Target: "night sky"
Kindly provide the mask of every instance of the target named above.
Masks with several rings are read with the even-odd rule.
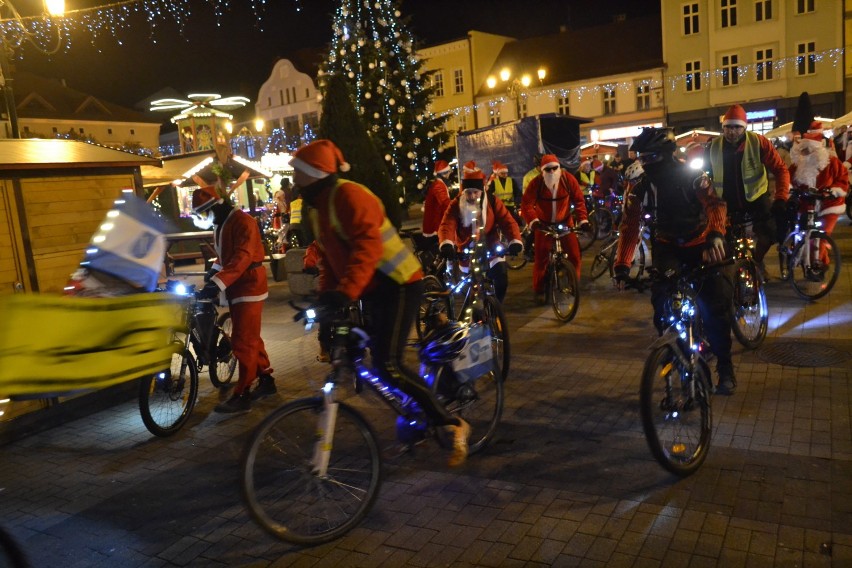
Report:
[[[266,0],[267,8],[259,22],[253,13],[248,0],[230,0],[230,10],[217,22],[208,2],[190,0],[193,7],[183,34],[169,16],[157,18],[157,29],[152,33],[150,24],[140,17],[131,20],[131,27],[93,40],[89,32],[72,36],[70,47],[50,57],[27,47],[19,51],[14,62],[15,68],[50,77],[64,78],[71,87],[129,107],[167,86],[183,92],[217,92],[224,96],[243,95],[254,101],[260,86],[267,78],[275,61],[303,47],[323,47],[331,40],[331,15],[340,0]],[[659,12],[659,0],[518,0],[402,0],[402,16],[410,16],[410,27],[423,46],[463,37],[471,29],[523,38],[557,32],[562,24],[570,29],[608,22],[618,12],[634,16]],[[109,0],[66,0],[66,10],[109,4]],[[16,7],[27,0],[15,0]]]

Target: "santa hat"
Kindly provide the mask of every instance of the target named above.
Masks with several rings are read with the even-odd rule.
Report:
[[[192,198],[192,208],[194,213],[201,213],[208,210],[216,204],[224,202],[214,186],[202,186],[193,191]]]
[[[506,165],[498,161],[494,161],[492,164],[492,169],[493,173],[497,174],[502,173],[508,173],[508,169]]]
[[[745,109],[740,104],[733,104],[726,112],[723,117],[722,126],[738,126],[747,127],[747,118]]]
[[[592,168],[597,171],[599,172],[601,171],[603,167],[603,163],[599,160],[594,160],[592,163]]]
[[[451,169],[448,162],[444,160],[436,160],[434,167],[434,171],[435,175],[449,172]]]
[[[818,121],[812,121],[809,128],[806,133],[802,134],[802,138],[819,142],[822,142],[824,139],[824,133],[822,123]]]
[[[324,138],[310,143],[296,151],[290,163],[293,168],[313,178],[320,179],[324,178],[339,171],[348,172],[351,166],[344,160],[341,150],[331,141]]]
[[[473,161],[469,161],[464,165],[463,172],[463,178],[461,183],[462,189],[477,189],[481,190],[484,189],[484,173],[477,167]]]
[[[554,154],[547,154],[542,157],[540,164],[540,169],[544,169],[554,165],[562,167],[557,158]]]

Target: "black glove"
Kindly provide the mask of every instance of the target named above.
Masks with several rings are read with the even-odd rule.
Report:
[[[771,213],[776,217],[780,217],[786,215],[787,202],[782,199],[775,199],[771,207]]]
[[[440,251],[441,255],[448,260],[452,260],[456,258],[456,250],[454,245],[450,243],[446,243],[440,246]]]
[[[523,249],[523,245],[521,243],[513,242],[508,245],[508,255],[518,255],[522,253]]]
[[[623,283],[628,281],[630,277],[629,275],[630,271],[630,267],[622,265],[616,265],[613,270],[614,275],[613,278],[617,283]]]
[[[578,228],[580,231],[588,233],[592,231],[592,229],[591,224],[587,221],[583,222],[581,222]]]
[[[212,268],[205,274],[203,280],[206,284],[207,283],[211,281],[212,277],[216,275],[219,271],[218,269]]]
[[[199,300],[209,300],[218,297],[220,290],[216,283],[212,282],[208,282],[196,295]]]
[[[319,304],[334,309],[340,309],[349,305],[351,301],[347,295],[337,290],[329,290],[320,293],[318,300]]]

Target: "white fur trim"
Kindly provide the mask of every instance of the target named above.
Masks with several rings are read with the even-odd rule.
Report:
[[[291,159],[290,164],[293,168],[298,170],[316,179],[322,179],[329,176],[329,173],[318,169],[306,162],[298,158],[295,157]]]
[[[835,205],[824,209],[820,209],[818,212],[818,217],[822,217],[829,214],[836,214],[840,215],[845,213],[846,208],[844,203],[839,205]]]
[[[723,126],[738,126],[747,127],[747,122],[739,119],[727,119],[723,121]]]
[[[339,166],[339,170],[343,172],[347,172],[351,170],[351,165],[347,162],[342,162]]]

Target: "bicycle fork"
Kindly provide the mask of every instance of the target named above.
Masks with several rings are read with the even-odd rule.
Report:
[[[320,415],[318,421],[317,441],[315,444],[313,457],[311,462],[313,467],[312,472],[316,475],[322,478],[327,477],[328,466],[333,445],[333,439],[339,403],[334,400],[332,383],[327,383],[323,389],[323,410]]]

